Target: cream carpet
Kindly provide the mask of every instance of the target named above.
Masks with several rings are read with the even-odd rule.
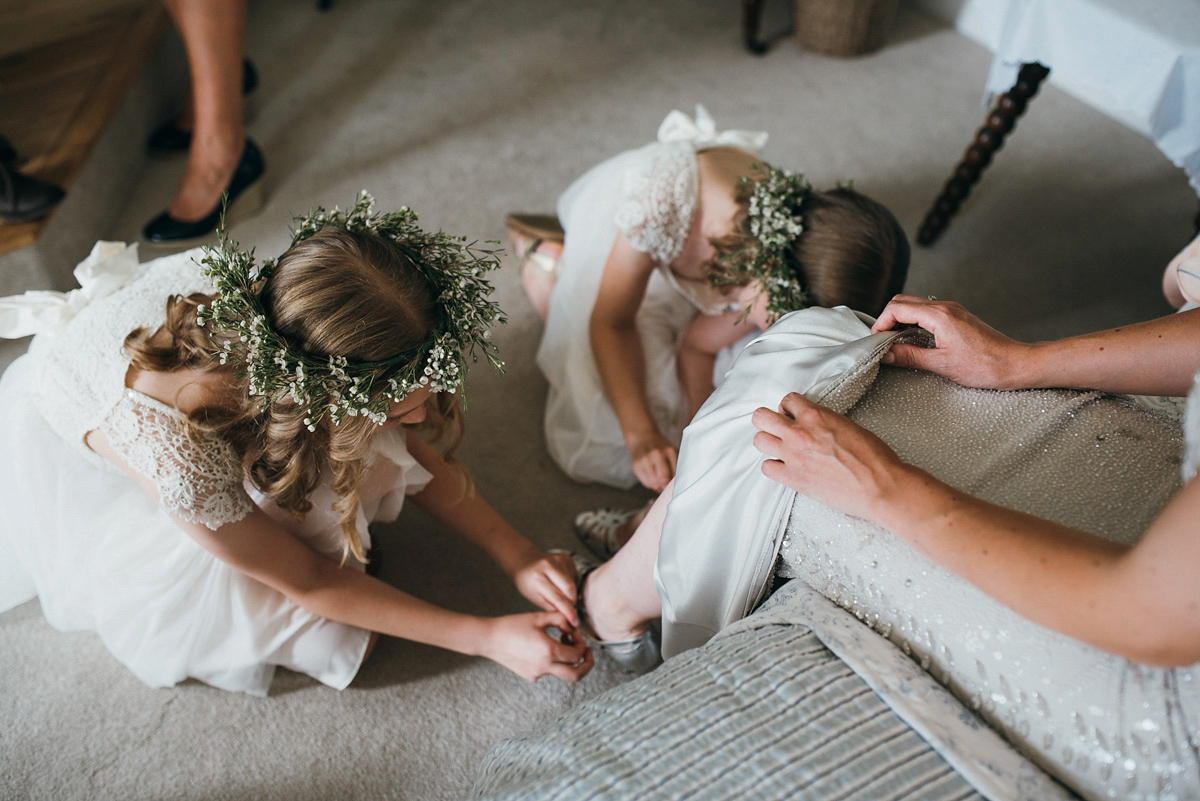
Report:
[[[721,126],[768,130],[767,160],[805,172],[819,186],[847,179],[894,209],[910,236],[983,117],[979,99],[991,54],[934,18],[906,4],[884,50],[861,60],[834,60],[807,53],[785,38],[759,59],[739,44],[740,4],[729,0],[517,1],[338,0],[323,14],[310,1],[254,0],[247,46],[262,75],[248,110],[248,129],[267,155],[269,201],[258,215],[234,229],[234,237],[270,256],[286,245],[288,215],[319,205],[347,204],[366,187],[384,208],[410,204],[427,225],[484,239],[501,239],[506,210],[548,210],[571,179],[605,156],[650,141],[666,112],[705,103]],[[449,799],[465,797],[485,749],[624,679],[608,662],[575,687],[551,679],[528,685],[489,662],[395,640],[383,642],[352,688],[338,694],[298,675],[281,673],[268,700],[230,694],[193,682],[166,691],[146,688],[113,660],[92,634],[54,632],[33,601],[0,617],[0,799]],[[1049,85],[1045,87],[946,235],[933,249],[914,248],[909,291],[960,300],[1002,330],[1022,338],[1043,338],[1131,322],[1168,312],[1158,286],[1163,265],[1189,238],[1197,201],[1183,177],[1149,142]],[[643,495],[575,485],[559,473],[545,453],[539,420],[546,387],[532,361],[540,329],[511,266],[498,276],[497,297],[511,321],[496,337],[508,366],[504,377],[479,368],[471,375],[468,441],[463,454],[485,496],[535,541],[547,547],[572,547],[569,523],[576,511],[600,505],[638,503]],[[37,248],[0,257],[0,295],[62,283],[93,237],[134,240],[142,224],[167,202],[183,162],[148,164],[132,156],[172,97],[131,116],[143,127],[112,133],[96,157],[118,153],[139,173],[129,193],[100,178],[82,181]],[[379,534],[388,551],[383,576],[406,590],[455,609],[490,614],[527,608],[494,566],[413,510]],[[180,86],[178,51],[157,61],[165,85]],[[0,351],[6,364],[26,345],[14,342]],[[28,265],[54,257],[49,272]]]

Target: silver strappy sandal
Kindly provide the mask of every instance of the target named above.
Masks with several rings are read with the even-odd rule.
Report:
[[[599,640],[584,633],[586,639],[610,657],[624,672],[639,675],[650,671],[662,662],[659,633],[656,626],[650,625],[636,637],[619,640]],[[581,624],[592,630],[584,601],[584,587],[587,578],[599,564],[587,556],[571,553],[577,572],[577,588],[576,607]]]

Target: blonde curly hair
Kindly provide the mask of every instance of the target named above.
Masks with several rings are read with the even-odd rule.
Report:
[[[165,323],[156,330],[135,329],[125,341],[134,369],[164,372],[183,369],[227,373],[226,390],[189,415],[191,428],[222,436],[242,456],[247,479],[278,506],[301,519],[312,507],[309,497],[325,475],[340,498],[334,507],[341,517],[344,561],[350,555],[365,563],[368,559],[356,524],[365,461],[377,424],[365,416],[347,417],[337,425],[327,416],[312,430],[304,423],[302,410],[287,397],[265,406],[250,396],[246,380],[220,361],[221,337],[196,323],[196,308],[213,300],[211,295],[195,294],[169,298]],[[429,334],[441,313],[433,287],[398,247],[377,234],[328,226],[286,251],[259,292],[271,326],[305,353],[317,356],[341,356],[360,361],[382,360],[419,345]],[[468,473],[452,458],[464,435],[463,412],[459,394],[439,393],[426,400],[426,419],[420,427],[432,441],[443,441],[443,458],[460,470],[464,494],[472,490]]]

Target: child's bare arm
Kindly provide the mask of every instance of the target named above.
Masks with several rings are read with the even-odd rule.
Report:
[[[448,610],[424,601],[357,570],[346,568],[298,539],[258,508],[241,519],[212,528],[171,516],[177,526],[217,558],[250,577],[283,594],[299,606],[319,616],[356,627],[472,655],[485,656],[529,680],[544,674],[575,682],[591,668],[591,658],[583,642],[563,644],[544,631],[551,626],[568,632],[572,624],[561,612],[553,611],[485,618]],[[124,471],[152,497],[159,498],[155,484],[133,468],[114,450],[100,431],[92,431],[87,440],[91,448]]]
[[[433,478],[423,490],[413,496],[414,502],[436,519],[485,551],[511,579],[524,596],[541,608],[560,612],[574,628],[579,623],[575,605],[575,569],[568,554],[546,554],[521,534],[481,496],[474,492],[464,493],[461,475],[444,461],[439,453],[413,431],[408,431],[407,442],[409,451],[418,462],[433,474]]]
[[[589,323],[590,344],[606,395],[620,424],[632,457],[634,475],[647,487],[659,492],[675,473],[676,449],[660,432],[651,414],[647,397],[643,348],[636,326],[636,317],[655,266],[650,256],[635,249],[624,234],[619,233],[607,261]]]

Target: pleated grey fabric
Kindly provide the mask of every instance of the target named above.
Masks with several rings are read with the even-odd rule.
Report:
[[[722,636],[669,661],[654,672],[593,699],[528,736],[499,743],[484,759],[471,797],[480,801],[643,799],[722,801],[748,798],[829,801],[840,799],[959,801],[982,798],[914,731],[902,722],[857,675],[804,626],[772,625]]]

